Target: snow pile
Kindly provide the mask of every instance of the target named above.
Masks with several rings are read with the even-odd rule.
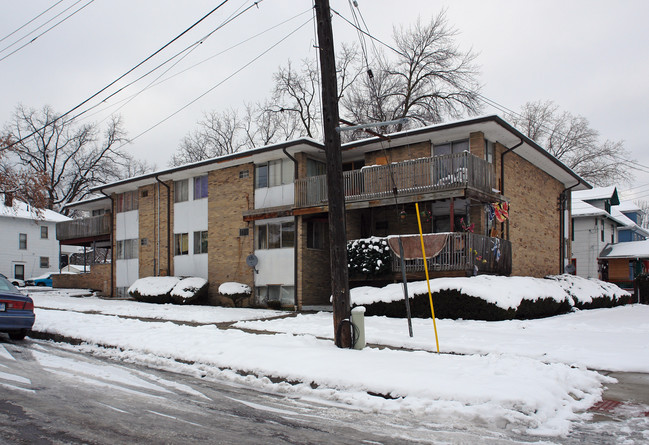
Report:
[[[137,294],[146,297],[152,297],[169,294],[181,279],[177,277],[145,277],[137,280],[129,287],[128,292],[131,295]]]
[[[594,298],[607,298],[612,301],[616,301],[623,297],[631,296],[630,293],[620,288],[615,284],[595,279],[589,279],[567,274],[562,275],[549,276],[548,279],[556,281],[572,299],[577,306],[584,304],[592,303]]]
[[[230,295],[245,294],[249,295],[251,292],[250,286],[241,283],[233,282],[226,282],[219,285],[218,292],[222,295]]]
[[[456,290],[463,294],[481,299],[504,309],[515,309],[521,304],[522,300],[534,301],[549,298],[557,302],[567,301],[572,305],[582,302],[591,302],[593,297],[608,297],[615,301],[621,297],[631,295],[613,284],[593,279],[586,279],[570,275],[561,275],[546,278],[492,276],[490,274],[471,277],[438,278],[429,280],[431,293],[439,292],[443,290]],[[351,305],[367,305],[378,302],[386,303],[403,300],[403,288],[401,283],[394,283],[381,288],[367,286],[350,289]],[[425,281],[408,283],[408,293],[410,298],[428,293],[428,287]]]

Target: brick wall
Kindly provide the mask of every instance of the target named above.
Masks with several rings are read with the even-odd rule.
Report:
[[[383,150],[372,151],[365,154],[365,165],[372,165],[385,164],[386,155],[387,153],[387,162],[401,162],[406,160],[422,158],[431,156],[431,146],[430,142],[422,142],[417,144],[407,145],[400,147]]]
[[[325,305],[330,304],[331,289],[329,256],[328,227],[325,231],[325,238],[324,249],[311,249],[307,248],[307,224],[308,218],[299,216],[297,226],[298,254],[297,265],[298,269],[297,284],[298,308],[310,305]],[[328,217],[324,213],[319,219]]]
[[[539,277],[549,274],[556,274],[560,272],[560,216],[557,200],[564,187],[561,183],[523,159],[514,152],[505,155],[504,162],[505,167],[504,194],[509,200],[510,205],[509,216],[509,238],[512,243],[512,275],[523,275]],[[500,144],[496,145],[496,156],[498,164],[497,175],[500,180],[500,155],[506,148]]]
[[[100,292],[106,296],[110,296],[110,284],[111,264],[93,264],[90,269],[90,273],[70,274],[52,274],[53,288],[68,288],[91,289]]]
[[[234,281],[254,287],[254,270],[246,264],[245,258],[253,252],[254,227],[252,223],[243,222],[242,212],[254,208],[254,165],[250,163],[224,169],[210,171],[208,177],[208,228],[209,232],[208,245],[208,269],[210,298],[222,304],[231,304],[231,300],[219,298],[218,293],[218,287],[224,282]],[[249,228],[249,236],[239,236],[240,228]],[[248,178],[239,178],[239,171],[248,170]]]

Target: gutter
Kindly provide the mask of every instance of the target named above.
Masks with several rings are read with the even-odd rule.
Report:
[[[564,189],[559,196],[560,227],[560,236],[559,240],[560,256],[560,274],[565,273],[564,255],[564,251],[565,247],[564,242],[564,231],[566,222],[565,219],[565,214],[568,192],[575,187],[582,183],[580,179],[577,183],[571,186]]]
[[[114,258],[111,258],[111,275],[110,282],[111,280],[110,293],[110,297],[113,298],[114,296],[114,276],[115,270],[114,270],[116,258],[115,257],[115,252],[113,248],[114,234],[114,230],[115,230],[113,221],[115,217],[114,206],[114,201],[111,196],[107,195],[103,190],[104,189],[99,189],[99,192],[105,196],[110,199],[111,205],[111,256]],[[85,253],[84,255],[84,265],[85,263]]]
[[[154,178],[158,183],[163,185],[167,190],[167,276],[171,276],[171,231],[171,217],[170,194],[170,187],[165,183],[159,179],[159,175],[155,175]],[[158,238],[158,244],[160,241]],[[160,266],[158,263],[158,268]],[[159,219],[159,213],[158,216]]]
[[[298,229],[298,217],[296,214],[294,217],[294,226],[295,230],[294,239],[294,301],[295,309],[299,310],[298,303],[298,243],[297,231]],[[285,146],[281,149],[287,157],[294,163],[294,181],[298,176],[298,163],[295,157],[289,154]],[[253,228],[253,234],[254,232],[254,226]]]
[[[508,153],[512,152],[519,147],[525,142],[522,138],[519,143],[508,149],[501,154],[501,162],[500,166],[501,170],[501,195],[505,196],[505,183],[504,162],[504,158]],[[509,219],[507,222],[507,236],[508,237],[504,238],[504,223],[502,223],[503,227],[501,227],[501,234],[503,238],[509,240]]]

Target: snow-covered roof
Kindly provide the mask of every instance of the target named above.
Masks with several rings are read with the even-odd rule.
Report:
[[[614,207],[621,211],[619,212],[626,213],[632,212],[639,213],[644,213],[644,211],[632,201],[621,201],[619,205]]]
[[[606,187],[599,187],[593,188],[589,190],[580,190],[572,192],[572,197],[583,201],[587,201],[609,199],[613,199],[612,205],[613,204],[619,203],[619,200],[615,186],[610,186]]]
[[[617,205],[611,208],[611,216],[615,219],[623,223],[623,227],[620,228],[620,230],[631,230],[644,236],[649,238],[649,231],[641,227],[632,220],[625,215],[619,210]]]
[[[571,207],[571,211],[572,217],[600,216],[610,216],[605,210],[598,208],[579,199],[576,199],[573,195]]]
[[[39,210],[31,206],[24,202],[14,199],[13,202],[13,206],[6,206],[4,203],[4,196],[2,196],[2,201],[0,204],[0,217],[9,217],[33,220],[55,222],[68,221],[70,218],[54,211],[46,209],[41,209]]]
[[[641,241],[635,241],[619,243],[606,246],[599,255],[600,258],[649,258],[649,240],[645,240]]]

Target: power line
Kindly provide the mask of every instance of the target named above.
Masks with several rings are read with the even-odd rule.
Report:
[[[90,101],[102,93],[138,68],[161,52],[183,36],[216,11],[230,0],[223,0],[222,2],[189,27],[175,37],[160,48],[113,81],[83,101],[66,112],[47,123],[43,126],[18,140],[10,144],[5,148],[8,148],[20,143],[70,114]],[[256,4],[264,0],[260,0],[254,4]]]
[[[6,59],[12,55],[16,53],[27,46],[33,43],[40,37],[75,15],[95,1],[93,0],[89,0],[88,2],[65,17],[64,18],[33,38],[29,41],[8,54],[1,58],[0,57],[0,62]],[[78,1],[68,8],[36,29],[37,30],[49,22],[77,4],[82,0],[78,0]],[[35,31],[34,30],[22,38],[1,50],[0,49],[0,54],[6,50]]]
[[[1,42],[5,40],[13,35],[33,22],[49,11],[57,6],[65,0],[59,0],[58,2],[46,9],[42,12],[24,24],[18,28],[0,39],[0,43]]]
[[[233,72],[228,76],[213,86],[166,117],[147,129],[137,135],[128,142],[129,143],[137,139],[167,121],[205,96],[235,76],[269,52],[313,20],[311,18],[300,25],[288,34],[273,44],[261,53]],[[121,148],[128,144],[125,143],[116,148]]]

